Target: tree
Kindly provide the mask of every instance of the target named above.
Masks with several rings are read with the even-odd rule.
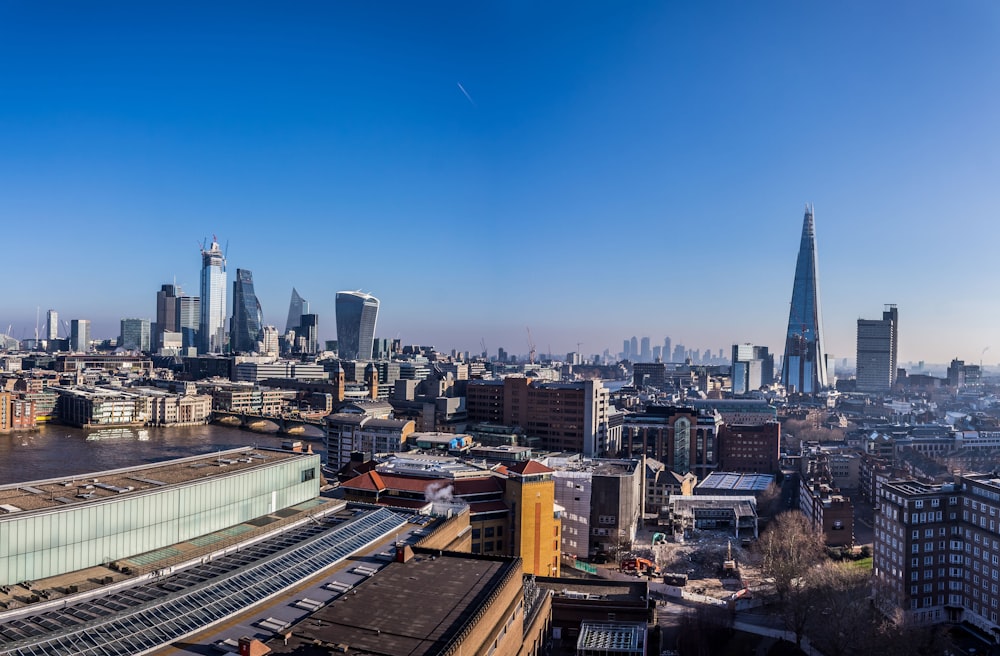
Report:
[[[804,584],[804,578],[808,571],[823,559],[823,535],[813,531],[806,518],[799,511],[787,511],[776,516],[757,542],[755,550],[760,560],[760,565],[763,575],[772,579],[780,602],[784,603],[793,588],[801,588]]]

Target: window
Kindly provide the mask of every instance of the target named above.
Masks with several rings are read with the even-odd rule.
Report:
[[[306,482],[315,479],[316,475],[315,468],[309,468],[301,471],[301,482]]]
[[[490,526],[485,528],[484,534],[486,538],[490,538],[494,537],[495,533],[495,527]]]

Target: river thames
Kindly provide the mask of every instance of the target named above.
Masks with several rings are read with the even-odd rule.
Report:
[[[62,425],[45,425],[36,431],[0,435],[0,484],[6,484],[81,474],[138,465],[244,446],[280,448],[283,441],[294,438],[254,432],[218,425],[170,428],[130,428],[86,431]],[[314,450],[322,451],[322,442],[312,442]]]

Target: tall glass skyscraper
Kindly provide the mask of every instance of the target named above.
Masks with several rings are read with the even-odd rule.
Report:
[[[222,353],[225,347],[225,327],[227,310],[226,295],[226,260],[214,235],[210,250],[201,249],[202,256],[199,337],[199,353]]]
[[[379,302],[377,298],[359,291],[343,291],[336,294],[336,314],[337,336],[339,357],[345,360],[372,359],[374,338]]]
[[[813,206],[807,204],[805,212],[799,252],[795,272],[782,370],[782,383],[789,392],[808,394],[818,393],[828,386],[827,372],[821,336],[822,326],[819,291],[817,257]]]
[[[309,313],[309,305],[307,301],[300,296],[295,288],[293,287],[286,324],[286,334],[299,328],[301,324],[301,316]]]
[[[255,294],[251,271],[238,268],[234,282],[233,307],[233,313],[230,340],[232,353],[245,353],[256,352],[260,350],[262,323],[262,312],[260,304]]]

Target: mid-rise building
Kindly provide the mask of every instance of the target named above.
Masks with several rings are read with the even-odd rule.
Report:
[[[796,265],[782,368],[782,383],[790,393],[814,395],[828,387],[826,361],[824,357],[817,257],[813,206],[806,206],[799,251]]]
[[[58,311],[51,309],[46,312],[46,332],[45,336],[46,340],[54,340],[58,339]]]
[[[164,347],[164,332],[177,333],[181,332],[178,322],[179,318],[178,297],[182,295],[180,288],[174,284],[163,284],[156,295],[156,317],[152,327],[151,341],[154,351]]]
[[[149,319],[129,318],[122,318],[120,327],[119,346],[127,350],[146,352],[150,352],[151,340],[151,327]]]
[[[331,465],[338,468],[345,466],[350,462],[352,453],[364,453],[370,458],[377,454],[397,453],[406,450],[407,439],[415,430],[415,423],[411,420],[403,420],[372,417],[364,414],[346,413],[337,413],[327,416],[327,453]]]
[[[336,313],[338,352],[340,358],[346,360],[371,359],[379,305],[379,300],[373,296],[357,291],[341,291],[336,294]]]
[[[882,320],[857,319],[857,364],[856,389],[860,392],[888,392],[896,382],[897,371],[898,335],[898,314],[896,305],[886,305]]]
[[[183,348],[197,348],[199,341],[199,332],[201,308],[201,297],[183,296],[178,297],[176,306],[177,310],[177,327],[181,335]]]
[[[750,344],[740,344],[732,346],[731,384],[733,395],[744,395],[773,383],[774,369],[774,360],[767,347],[757,346]]]
[[[611,428],[609,424],[609,390],[598,380],[569,383],[541,383],[526,377],[511,376],[499,381],[470,380],[467,390],[467,408],[469,421],[522,427],[528,440],[542,449],[577,452],[592,457],[616,451],[621,438],[620,428]]]
[[[644,412],[625,415],[622,430],[621,453],[629,457],[645,456],[661,462],[670,470],[682,475],[692,472],[700,479],[718,467],[718,446],[719,432],[723,422],[721,414],[712,408],[695,409],[690,407],[662,406],[647,406]]]
[[[562,551],[578,558],[589,559],[598,554],[614,553],[630,547],[640,527],[645,503],[643,459],[592,459],[575,457],[546,457],[545,462],[552,470],[552,476],[555,482],[555,501],[566,510],[563,514]]]
[[[90,320],[82,319],[73,319],[70,323],[70,350],[74,352],[88,352],[91,340],[91,324]]]
[[[201,249],[202,260],[201,277],[200,316],[198,336],[200,341],[199,353],[221,353],[225,351],[226,343],[226,317],[227,313],[226,290],[226,258],[214,236],[209,250]]]
[[[310,354],[315,354],[319,352],[318,325],[318,314],[303,314],[300,318],[300,325],[296,335],[296,339],[301,353]]]
[[[773,474],[778,473],[780,466],[780,423],[773,421],[772,422],[748,425],[744,424],[725,424],[721,426],[719,436],[719,466],[722,471],[746,473]]]

